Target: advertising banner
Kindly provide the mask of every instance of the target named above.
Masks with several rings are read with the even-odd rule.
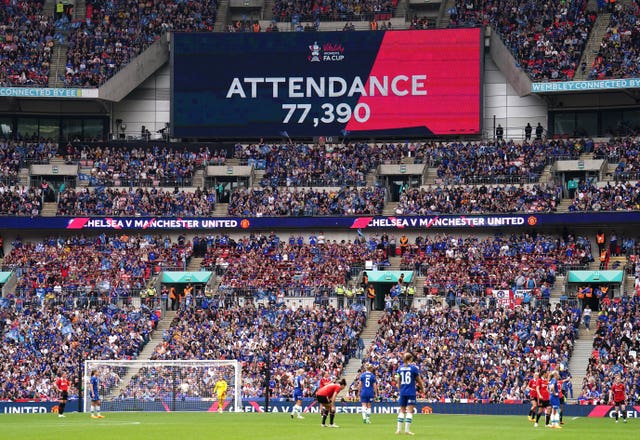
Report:
[[[588,226],[606,224],[614,225],[619,224],[640,223],[640,212],[608,212],[603,213],[521,214],[404,216],[330,217],[134,217],[29,217],[0,216],[0,229],[89,230],[188,230],[199,231],[226,230],[301,229],[329,229],[380,230],[481,229],[511,229],[566,225],[567,224]]]
[[[465,29],[300,33],[175,33],[172,39],[172,93],[171,126],[175,137],[212,138],[377,135],[397,135],[418,136],[476,134],[480,132],[481,108],[482,32],[480,28]]]
[[[84,98],[95,99],[99,97],[98,89],[58,88],[40,88],[18,87],[0,87],[0,97],[33,98]]]
[[[417,402],[415,411],[419,414],[463,414],[486,415],[511,415],[524,416],[529,410],[531,404],[516,402],[510,404],[472,403]],[[180,401],[174,402],[148,401],[137,401],[103,402],[102,410],[106,412],[117,410],[126,406],[129,412],[144,411],[157,411],[161,412],[184,411],[188,409],[180,407]],[[57,402],[0,402],[0,414],[24,414],[57,413]],[[615,418],[615,413],[612,406],[606,405],[564,405],[564,417],[600,417]],[[393,402],[372,403],[372,414],[396,414],[398,410],[397,404]],[[243,405],[242,412],[264,412],[266,407],[263,399],[243,399]],[[337,412],[344,414],[358,414],[363,410],[360,402],[343,402],[336,405]],[[269,403],[269,412],[280,413],[292,412],[293,402],[278,400],[274,400]],[[190,401],[187,407],[191,410],[216,412],[218,408],[217,402],[202,401],[197,405]],[[303,402],[304,413],[319,414],[318,404],[311,399],[305,398]],[[640,418],[640,406],[627,406],[627,418]],[[66,412],[72,412],[78,410],[78,400],[70,400],[66,408]],[[235,411],[228,401],[224,408],[225,411]]]

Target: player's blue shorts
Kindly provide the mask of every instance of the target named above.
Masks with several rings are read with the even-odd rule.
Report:
[[[549,404],[553,409],[559,409],[560,403],[560,398],[557,396],[553,396],[553,395],[550,397]]]
[[[302,400],[303,396],[303,393],[301,389],[295,388],[293,392],[293,399],[296,400]]]
[[[361,395],[360,398],[361,403],[372,403],[374,399],[374,396],[372,395]]]
[[[398,401],[398,405],[401,407],[405,407],[409,405],[415,405],[416,401],[416,395],[408,396],[401,395]]]

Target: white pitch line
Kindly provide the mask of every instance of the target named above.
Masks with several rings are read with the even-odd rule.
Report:
[[[580,417],[574,417],[570,420],[575,420],[579,418]]]
[[[41,425],[37,425],[44,427],[58,427],[62,426],[67,427],[97,426],[100,427],[123,426],[137,425],[141,425],[141,422],[137,421],[131,422],[111,422],[107,421],[97,422],[89,422],[81,421],[77,422],[67,421],[66,422]]]

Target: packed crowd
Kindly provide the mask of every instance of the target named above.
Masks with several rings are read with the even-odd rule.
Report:
[[[148,310],[131,307],[119,307],[107,304],[86,309],[61,306],[42,308],[38,306],[12,307],[0,307],[0,336],[2,340],[0,347],[0,401],[49,400],[57,401],[59,396],[54,386],[55,380],[63,372],[68,373],[72,386],[69,394],[77,396],[79,387],[75,381],[80,375],[79,367],[83,359],[134,359],[149,340],[151,332],[157,321],[157,316]]]
[[[485,213],[505,213],[520,212],[535,213],[554,212],[562,196],[562,188],[544,184],[538,184],[530,186],[482,186],[463,187],[433,186],[407,189],[401,194],[396,210],[396,214],[401,215],[460,214]]]
[[[375,338],[363,359],[363,365],[374,365],[380,397],[384,400],[396,400],[398,389],[395,374],[404,352],[411,352],[415,355],[426,389],[420,392],[418,398],[433,402],[442,401],[474,401],[488,403],[500,403],[512,400],[527,400],[527,385],[532,372],[550,369],[566,369],[571,355],[579,316],[576,311],[558,306],[553,309],[549,307],[537,308],[531,311],[525,308],[508,309],[468,308],[453,309],[438,307],[405,312],[397,311],[388,312],[379,320],[380,327]]]
[[[596,58],[588,73],[588,79],[622,78],[627,77],[640,77],[640,19],[640,3],[629,3],[628,5],[616,4],[611,16],[610,21],[602,41]]]
[[[57,211],[58,215],[73,216],[167,216],[181,217],[206,216],[212,215],[215,208],[216,197],[214,191],[197,189],[192,192],[177,189],[169,191],[157,188],[116,189],[112,188],[78,189],[69,188],[60,193]]]
[[[235,157],[257,169],[266,170],[261,182],[261,186],[324,186],[365,185],[366,173],[379,165],[400,163],[405,158],[419,164],[423,163],[438,168],[438,178],[445,184],[506,183],[527,183],[536,181],[545,165],[554,160],[578,158],[581,152],[591,149],[594,143],[588,139],[575,140],[551,140],[520,143],[499,141],[488,141],[480,143],[465,142],[415,142],[371,144],[367,143],[347,143],[343,145],[328,144],[324,145],[290,144],[274,145],[262,144],[236,145]]]
[[[49,73],[55,31],[52,17],[46,16],[43,12],[44,0],[17,0],[11,1],[5,0],[0,7],[0,86],[9,86],[45,87],[48,85]]]
[[[600,143],[595,146],[593,153],[594,159],[604,159],[611,163],[617,163],[613,178],[617,181],[636,180],[640,177],[640,146],[637,140],[632,138],[622,138],[620,139],[615,139],[607,143]]]
[[[42,208],[43,198],[41,189],[33,187],[9,187],[0,183],[0,215],[25,216],[38,216]]]
[[[88,306],[91,298],[97,296],[111,300],[127,299],[144,288],[151,275],[160,271],[163,267],[184,270],[187,259],[191,256],[193,244],[181,236],[175,243],[167,237],[144,235],[129,236],[125,234],[118,236],[109,236],[102,234],[94,237],[75,236],[66,238],[60,237],[51,237],[36,243],[17,239],[13,242],[11,251],[4,257],[3,266],[9,270],[15,270],[17,277],[17,283],[13,297],[42,304],[67,303],[70,308],[74,304]]]
[[[320,186],[365,186],[367,172],[381,164],[388,163],[398,163],[409,151],[418,149],[420,144],[383,144],[356,143],[315,145],[311,144],[290,144],[271,145],[260,143],[261,144],[236,145],[235,157],[259,170],[265,170],[265,175],[260,183],[263,187],[270,186],[305,186],[309,187]]]
[[[272,397],[287,397],[293,394],[293,374],[300,368],[304,369],[307,377],[304,395],[311,396],[319,378],[326,373],[338,378],[347,360],[356,354],[358,337],[366,320],[365,313],[352,310],[341,310],[330,307],[298,308],[257,308],[252,305],[225,309],[184,309],[179,313],[177,321],[163,336],[164,342],[157,346],[152,359],[238,359],[242,364],[242,395],[246,398],[264,397],[265,385],[265,365],[269,362],[271,379],[269,386]],[[149,385],[144,388],[161,395],[171,392],[162,384]],[[139,391],[132,388],[124,391],[122,397],[130,397]]]
[[[226,159],[225,154],[223,150],[211,152],[207,147],[200,148],[196,151],[185,149],[181,151],[176,149],[151,145],[147,147],[111,147],[107,146],[87,147],[75,147],[68,145],[64,153],[66,160],[72,163],[77,163],[82,167],[91,168],[86,174],[82,174],[80,178],[87,181],[92,186],[190,186],[195,170],[208,165],[223,165]]]
[[[315,21],[315,20],[338,21],[371,20],[377,16],[382,15],[389,18],[397,5],[397,0],[366,0],[362,1],[350,0],[339,1],[329,0],[276,0],[273,5],[272,11],[274,20],[285,22]]]
[[[638,354],[640,350],[640,297],[636,296],[611,299],[607,298],[600,302],[600,311],[597,315],[596,332],[593,344],[593,349],[580,395],[578,399],[580,403],[591,404],[611,403],[609,399],[609,392],[615,376],[619,374],[627,388],[628,405],[637,404],[640,400],[640,368],[638,362]]]
[[[449,10],[450,22],[451,27],[490,25],[502,38],[507,47],[534,81],[551,80],[572,80],[578,67],[583,50],[596,17],[595,11],[587,11],[587,0],[569,0],[561,2],[546,0],[539,2],[514,2],[510,0],[457,0],[455,6]]]
[[[24,140],[17,141],[0,139],[0,181],[6,185],[14,185],[18,183],[18,175],[21,167],[25,167],[31,163],[48,162],[51,157],[55,156],[58,149],[58,144],[42,139],[34,141],[28,141]]]
[[[377,242],[366,243],[359,240],[338,242],[326,239],[322,233],[317,235],[313,234],[306,240],[301,236],[291,235],[288,240],[282,240],[272,232],[270,235],[255,234],[235,240],[226,236],[217,236],[208,242],[202,266],[223,273],[220,283],[220,291],[238,291],[273,293],[280,295],[282,291],[291,296],[306,296],[318,294],[322,290],[332,292],[337,284],[344,285],[350,279],[352,267],[364,267],[365,261],[373,261],[380,265],[388,264],[388,252],[380,248]]]
[[[164,32],[171,31],[196,32],[212,32],[216,18],[217,0],[196,1],[182,0],[162,0],[151,2],[141,2],[137,0],[87,0],[86,5],[86,18],[72,22],[64,83],[68,87],[98,87],[159,38]]]
[[[378,215],[382,213],[385,200],[385,189],[381,187],[374,188],[366,187],[355,188],[345,187],[339,189],[321,190],[310,188],[290,189],[268,188],[241,188],[235,189],[231,195],[228,211],[229,215],[238,216],[312,216],[335,215],[359,215],[363,214]]]
[[[401,269],[415,270],[425,278],[424,287],[426,293],[453,294],[459,301],[484,296],[486,288],[507,289],[532,289],[539,296],[548,298],[557,274],[563,272],[566,266],[577,266],[587,264],[593,260],[589,238],[566,234],[562,236],[522,233],[524,234],[500,235],[484,238],[475,236],[459,237],[444,234],[435,236],[417,237],[414,243],[406,245],[402,250]],[[456,266],[456,272],[451,272],[448,268]]]
[[[577,158],[585,141],[575,142],[559,141],[526,143],[520,144],[510,141],[506,142],[475,144],[470,143],[454,142],[444,145],[439,145],[425,151],[429,153],[430,160],[433,166],[437,167],[437,175],[441,182],[448,185],[455,184],[500,183],[529,183],[537,181],[544,167],[551,161],[563,158]]]
[[[569,212],[590,211],[621,211],[640,210],[640,183],[618,183],[612,184],[608,182],[605,186],[598,186],[597,184],[581,181],[577,188],[573,199],[568,208]]]

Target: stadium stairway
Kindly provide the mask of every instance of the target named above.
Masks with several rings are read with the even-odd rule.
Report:
[[[41,216],[46,217],[55,217],[57,213],[57,207],[58,207],[56,202],[44,202],[43,205],[41,212]]]
[[[135,360],[150,360],[157,346],[163,342],[163,333],[170,328],[171,324],[176,316],[177,312],[175,311],[165,311],[162,318],[153,332],[149,341],[144,347]],[[125,375],[121,379],[120,384],[112,389],[110,395],[109,400],[119,395],[120,391],[126,387],[137,372],[135,369],[128,369]]]
[[[577,68],[574,76],[574,80],[586,80],[590,69],[598,53],[602,40],[606,33],[607,28],[610,21],[611,13],[600,13],[597,17],[584,49],[580,62],[578,66],[582,66],[584,64],[586,67],[584,73],[580,67]]]
[[[274,0],[265,0],[263,5],[262,12],[263,20],[272,20],[273,18],[273,12]]]
[[[213,214],[214,217],[226,217],[228,214],[228,203],[216,203],[215,208]]]
[[[396,209],[398,205],[398,202],[388,202],[384,204],[383,215],[386,216],[395,216],[396,214]]]
[[[379,327],[379,321],[384,315],[385,311],[370,311],[365,327],[360,335],[364,342],[364,347],[363,354],[368,352],[371,345],[377,334]],[[362,365],[362,359],[358,358],[351,358],[347,364],[343,371],[343,376],[346,380],[348,386],[343,389],[338,395],[338,398],[342,398],[348,395],[350,385],[355,380]]]
[[[371,171],[367,173],[366,178],[366,186],[371,187],[375,186],[377,179],[378,181],[378,176],[376,171]]]
[[[48,82],[48,87],[53,88],[57,88],[64,87],[64,74],[66,67],[68,44],[56,42],[53,48],[51,59]]]
[[[624,294],[626,295],[630,295],[634,294],[635,290],[635,277],[634,275],[626,274],[624,279],[623,290]]]
[[[230,0],[220,0],[218,4],[216,15],[216,20],[214,26],[214,32],[223,32],[227,24],[227,20],[229,15],[229,8]]]
[[[75,0],[75,5],[73,13],[74,20],[84,20],[86,17],[86,0]]]
[[[435,167],[429,167],[426,172],[423,183],[423,185],[431,185],[435,184],[438,177],[437,172],[437,168]]]
[[[199,272],[201,269],[201,264],[204,259],[205,258],[195,257],[191,257],[189,263],[187,267],[187,271],[192,272]]]
[[[406,22],[407,20],[407,16],[406,18],[408,5],[409,0],[399,0],[397,4],[396,8],[393,14],[394,17],[399,18],[404,18]]]
[[[30,187],[30,172],[29,168],[20,168],[18,175],[18,179],[19,185],[26,187]]]
[[[610,182],[614,185],[616,183],[614,178],[616,167],[617,169],[618,164],[616,163],[607,163],[607,169],[605,177],[602,182]]]
[[[558,213],[564,213],[568,212],[568,209],[570,205],[571,205],[573,200],[570,198],[564,198],[562,199],[561,199],[556,208]]]
[[[593,346],[593,340],[595,335],[595,331],[590,331],[585,328],[580,328],[579,335],[574,344],[573,352],[569,364],[569,370],[572,376],[571,382],[573,387],[573,399],[569,398],[569,402],[574,402],[580,394],[582,389],[582,383],[587,369]]]
[[[193,175],[191,186],[202,189],[205,188],[205,173],[204,169],[198,169],[197,171],[196,169],[194,176]]]
[[[259,186],[260,182],[263,178],[265,174],[265,170],[255,170],[254,168],[253,175],[253,179],[250,183],[250,186]]]
[[[560,297],[565,291],[565,281],[566,279],[564,275],[557,275],[556,280],[551,290],[550,295],[549,301],[551,305],[555,307],[555,303],[556,304],[560,302]]]
[[[552,165],[546,165],[541,173],[539,178],[538,183],[542,184],[551,183],[553,182],[553,178],[551,170],[552,169]]]
[[[401,256],[397,255],[389,257],[389,261],[390,265],[389,266],[384,269],[386,270],[400,270]]]
[[[449,24],[450,20],[448,10],[455,5],[455,0],[443,0],[443,4],[444,3],[440,9],[440,15],[439,15],[436,27],[439,28],[447,28]]]

